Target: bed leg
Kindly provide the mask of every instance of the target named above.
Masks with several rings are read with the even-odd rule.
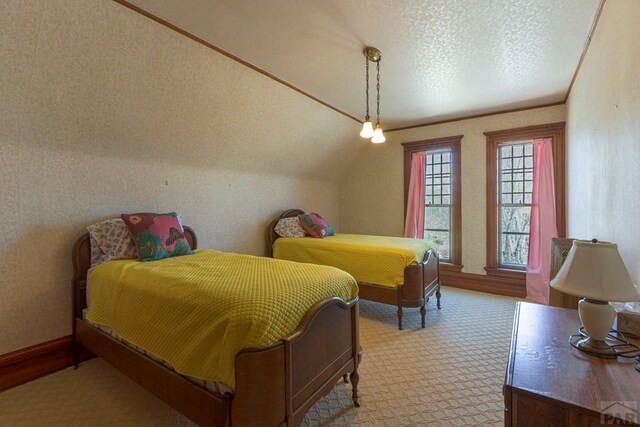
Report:
[[[398,326],[399,330],[403,330],[402,319],[403,315],[403,311],[401,306],[398,306],[397,312],[398,322]]]
[[[422,328],[425,328],[426,326],[426,309],[425,305],[423,305],[420,307],[421,319],[421,324]]]
[[[437,307],[439,309],[441,309],[441,296],[440,287],[439,285],[437,291],[436,289]]]
[[[352,399],[355,407],[360,407],[359,401],[358,398],[358,393],[357,389],[359,380],[359,375],[357,371],[357,366],[351,374],[350,373],[350,378],[352,386]]]
[[[344,383],[349,383],[348,374],[345,374],[344,373],[343,378]]]

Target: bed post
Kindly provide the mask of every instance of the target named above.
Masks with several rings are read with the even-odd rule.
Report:
[[[87,307],[86,292],[86,282],[87,272],[90,266],[90,243],[89,234],[85,233],[77,239],[72,249],[72,264],[73,268],[72,289],[72,342],[71,347],[73,358],[73,369],[77,370],[81,359],[81,352],[83,348],[77,339],[76,332],[76,318],[82,319],[82,312]],[[90,353],[86,355],[85,360],[90,357]]]
[[[353,370],[350,375],[352,387],[352,399],[355,407],[360,407],[358,396],[358,388],[359,378],[358,369],[362,356],[363,351],[359,342],[359,305],[357,301],[351,308],[351,318],[352,326],[351,330],[352,340]]]
[[[403,318],[403,292],[404,284],[397,287],[397,294],[396,298],[397,304],[397,311],[396,311],[398,323],[398,328],[399,330],[403,330],[402,318]],[[406,270],[405,271],[405,284],[407,283]]]
[[[434,250],[430,250],[425,254],[425,258],[422,263],[423,271],[423,284],[425,292],[424,296],[427,300],[435,291],[438,309],[442,308],[440,302],[441,296],[441,290],[439,270],[439,256]]]
[[[435,256],[436,264],[436,274],[437,286],[436,290],[437,308],[441,310],[441,282],[439,272],[439,256],[438,254],[434,252]]]

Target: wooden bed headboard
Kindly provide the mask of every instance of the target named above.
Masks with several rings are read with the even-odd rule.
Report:
[[[275,241],[280,237],[275,231],[275,227],[278,221],[283,218],[295,217],[301,214],[305,214],[305,211],[298,209],[289,209],[284,211],[281,215],[271,222],[269,226],[267,231],[268,237],[268,245],[267,252],[269,257],[273,257],[273,245]]]
[[[86,281],[87,273],[91,265],[91,255],[89,233],[85,233],[78,238],[73,247],[72,252],[73,275],[72,286],[73,318],[82,317],[82,310],[87,307],[86,300]],[[197,249],[197,238],[192,228],[184,226],[184,233],[187,240],[192,249]]]

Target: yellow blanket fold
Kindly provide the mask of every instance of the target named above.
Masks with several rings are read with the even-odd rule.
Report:
[[[396,287],[404,282],[404,271],[405,267],[422,261],[426,252],[430,249],[436,250],[435,245],[430,241],[397,237],[377,236],[349,234],[338,234],[321,239],[309,237],[299,238],[280,238],[275,241],[274,248],[274,258],[336,267],[349,273],[358,281],[392,287]]]
[[[177,372],[197,378],[222,382],[234,388],[234,359],[240,349],[267,347],[294,331],[310,307],[321,300],[336,296],[346,301],[357,296],[357,283],[349,274],[334,268],[217,251],[199,250],[196,254],[143,263],[136,260],[120,260],[103,263],[94,269],[89,279],[90,306],[86,317],[89,321],[110,327],[122,338],[171,363]]]

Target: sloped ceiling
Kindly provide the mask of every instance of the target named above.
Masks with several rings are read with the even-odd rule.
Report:
[[[383,54],[381,66],[381,122],[388,129],[514,108],[528,107],[563,101],[576,68],[597,10],[600,0],[331,0],[272,0],[268,1],[200,0],[130,0],[132,4],[299,88],[350,115],[360,118],[364,117],[364,58],[361,51],[367,44],[379,48]]]

